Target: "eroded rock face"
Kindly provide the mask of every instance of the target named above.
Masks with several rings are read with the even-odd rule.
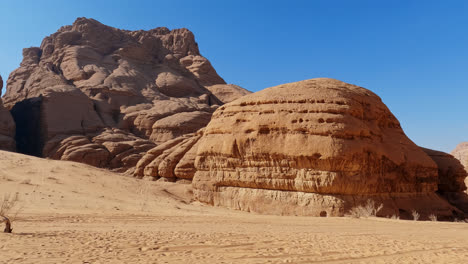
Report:
[[[452,207],[435,193],[438,189],[438,168],[435,162],[408,138],[402,130],[398,121],[377,95],[364,88],[331,79],[320,78],[277,86],[243,97],[217,109],[200,140],[195,165],[197,170],[193,181],[195,198],[206,203],[262,213],[316,215],[343,215],[352,207],[370,198],[384,204],[383,215],[397,214],[407,218],[413,208],[424,214],[450,215]]]
[[[466,179],[468,175],[460,161],[450,154],[439,151],[423,148],[423,149],[429,156],[437,164],[439,179],[437,192],[448,200],[452,204],[463,211],[466,214],[468,214],[468,195],[464,192],[467,190],[466,185]]]
[[[465,180],[467,176],[467,174],[463,166],[460,161],[450,154],[439,151],[423,148],[422,148],[425,153],[437,164],[439,177],[438,188],[438,192],[462,192],[466,190]]]
[[[457,146],[451,153],[455,158],[459,160],[464,167],[466,172],[468,172],[468,142],[463,142],[458,145]],[[468,177],[466,178],[465,179],[465,183],[468,187]]]
[[[4,107],[1,98],[0,101],[0,149],[3,150],[14,151],[16,148],[16,144],[14,139],[15,131],[15,124],[13,120],[9,111]],[[0,75],[0,92],[3,87],[3,81]]]
[[[199,132],[184,135],[165,142],[150,150],[139,160],[135,170],[134,177],[143,178],[150,180],[155,180],[162,179],[168,181],[186,180],[190,181],[192,180],[196,170],[194,164],[200,138],[203,134],[203,130],[197,131]]]
[[[223,85],[225,84],[219,84],[215,85],[207,86],[207,89],[211,91],[214,95],[224,103],[228,103],[237,99],[243,96],[250,94],[251,92],[239,86],[231,84]]]
[[[222,102],[206,86],[230,87],[216,72],[207,59],[201,56],[193,35],[188,29],[176,29],[158,28],[147,31],[126,31],[106,26],[93,19],[79,18],[70,26],[66,26],[44,39],[40,47],[24,49],[22,65],[9,76],[4,102],[11,111],[20,131],[17,135],[19,152],[39,156],[83,162],[96,166],[128,171],[145,151],[163,142],[197,131],[208,123],[212,113]]]
[[[451,153],[452,155],[460,161],[467,171],[468,171],[468,142],[461,142]]]

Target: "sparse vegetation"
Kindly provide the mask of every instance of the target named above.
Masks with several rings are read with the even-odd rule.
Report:
[[[5,223],[5,227],[4,232],[7,233],[11,233],[13,229],[12,228],[12,223],[16,217],[20,210],[19,208],[14,214],[13,211],[17,206],[18,200],[19,202],[19,197],[18,193],[14,193],[16,194],[12,196],[9,194],[5,194],[2,201],[1,200],[0,209],[0,223]]]
[[[397,220],[401,219],[398,217],[400,216],[398,216],[394,214],[395,215],[392,215],[390,219]]]
[[[369,199],[366,204],[367,205],[362,205],[355,207],[354,207],[350,210],[348,215],[355,218],[368,217],[375,217],[379,211],[383,208],[383,204],[380,204],[377,208],[374,201]]]
[[[412,210],[412,214],[413,218],[414,221],[418,221],[418,220],[420,216],[420,215],[416,210]]]
[[[433,214],[432,214],[430,215],[429,216],[429,220],[432,221],[437,221],[437,216]]]

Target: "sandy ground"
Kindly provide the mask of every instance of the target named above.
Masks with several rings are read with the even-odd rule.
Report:
[[[191,185],[137,180],[77,163],[47,160],[0,151],[0,198],[6,193],[19,193],[21,210],[13,224],[14,234],[0,233],[0,263],[468,263],[468,223],[421,222],[374,218],[366,219],[294,217],[259,215],[206,206],[191,200]]]

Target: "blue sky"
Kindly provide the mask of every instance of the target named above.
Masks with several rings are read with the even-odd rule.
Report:
[[[418,145],[450,152],[459,142],[468,140],[468,1],[400,1],[396,0],[368,1],[354,0],[292,1],[202,1],[156,1],[87,1],[60,1],[56,0],[28,1],[10,1],[1,1],[0,28],[0,73],[5,81],[11,71],[18,67],[22,57],[22,47],[39,46],[44,37],[53,33],[63,25],[72,24],[76,17],[89,17],[111,26],[130,30],[147,29],[164,26],[171,29],[185,27],[194,32],[202,54],[210,60],[220,75],[229,83],[237,84],[253,91],[284,83],[319,77],[330,77],[365,87],[377,93],[400,121],[406,134]]]

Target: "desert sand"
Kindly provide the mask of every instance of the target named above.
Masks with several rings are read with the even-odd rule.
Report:
[[[346,217],[310,217],[262,215],[203,205],[192,200],[191,184],[143,181],[79,163],[42,159],[9,152],[0,151],[0,195],[18,192],[20,212],[13,223],[13,234],[0,233],[0,263],[465,263],[468,258],[468,225],[464,223],[396,220],[381,218],[357,219]]]

